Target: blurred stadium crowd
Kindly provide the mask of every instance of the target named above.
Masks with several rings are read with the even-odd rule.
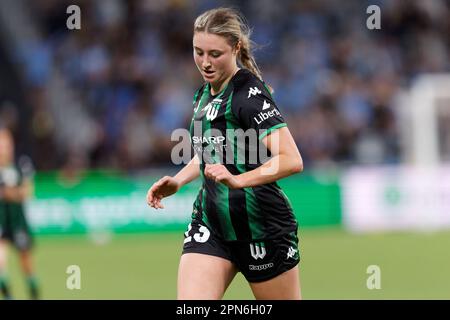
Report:
[[[170,164],[171,134],[175,128],[187,128],[192,114],[191,102],[194,93],[202,81],[192,58],[192,27],[195,17],[203,11],[218,6],[234,6],[242,11],[253,30],[252,38],[258,46],[255,54],[265,81],[273,87],[275,100],[286,120],[303,156],[306,168],[330,164],[379,163],[396,163],[402,160],[395,106],[396,93],[410,84],[418,74],[429,72],[448,72],[450,68],[450,3],[444,0],[422,1],[348,1],[330,0],[310,1],[268,0],[240,1],[184,0],[82,1],[38,0],[25,2],[24,11],[31,20],[36,36],[18,41],[17,49],[12,50],[11,65],[18,70],[30,115],[22,120],[14,109],[21,107],[6,99],[0,100],[1,119],[19,135],[28,137],[23,149],[29,151],[38,169],[44,170],[72,166],[95,168],[139,169]],[[77,3],[81,8],[81,30],[68,30],[66,26],[66,7]],[[370,30],[366,28],[367,8],[371,3],[381,7],[381,30]]]

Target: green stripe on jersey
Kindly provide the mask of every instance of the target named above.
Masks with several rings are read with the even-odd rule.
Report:
[[[258,218],[259,208],[256,197],[252,188],[250,187],[248,188],[244,188],[246,199],[246,208],[249,224],[252,239],[263,238],[264,236],[263,229],[262,231],[260,218]],[[232,111],[231,105],[232,101],[233,93],[231,93],[229,99],[227,103],[225,115],[227,125],[227,129],[241,129],[238,121],[235,117]],[[233,145],[233,149],[234,163],[236,167],[241,174],[247,172],[244,164],[238,163],[238,149],[237,137],[238,136],[234,135]],[[232,137],[230,136],[231,132],[229,134],[227,130],[227,137],[229,142]],[[245,149],[244,151],[244,158],[245,156]]]
[[[217,207],[218,217],[222,226],[223,226],[222,230],[224,234],[223,235],[226,239],[235,240],[237,239],[236,236],[233,225],[232,225],[230,213],[229,208],[229,188],[225,185],[221,183],[216,183],[216,201]]]
[[[229,204],[228,200],[229,196],[229,191],[228,187],[221,183],[214,183],[215,191],[215,200],[217,216],[222,227],[223,236],[227,239],[236,239],[235,232],[231,220],[229,209]],[[207,120],[204,116],[202,120],[203,132],[203,137],[210,138],[211,121]],[[211,149],[212,162],[215,163],[220,163],[220,162],[215,151]],[[217,95],[216,99],[220,99],[224,93],[228,85]],[[209,87],[208,83],[208,99],[210,98]],[[205,178],[202,174],[202,179],[206,179]],[[204,195],[206,199],[206,191]],[[205,205],[206,208],[206,202]]]
[[[209,84],[207,84],[204,89],[202,93],[202,95],[196,109],[194,110],[194,114],[192,118],[190,128],[190,132],[193,132],[194,130],[193,125],[194,127],[194,124],[195,118],[198,112],[202,109],[204,104],[207,100],[209,96]],[[200,91],[201,90],[198,90],[195,95],[194,100],[194,105]]]
[[[225,185],[221,183],[216,183],[216,198],[218,217],[223,228],[222,229],[224,233],[223,236],[227,239],[236,239],[235,231],[232,223],[231,218],[229,207],[229,188]],[[219,159],[216,158],[216,155],[214,151],[214,163],[220,163]],[[223,95],[225,91],[228,86],[228,84],[219,95],[218,98],[219,98]],[[231,95],[228,100],[229,102],[231,99]],[[208,120],[207,123],[212,124]]]
[[[209,94],[209,84],[207,84],[204,89],[196,110],[194,110],[194,114],[192,118],[190,131],[193,132],[194,130],[193,126],[194,124],[196,114],[203,108],[204,103],[208,100]],[[205,188],[202,187],[201,202],[202,213],[201,218],[204,223],[209,227],[209,221],[207,217],[206,202],[206,195]],[[205,179],[203,172],[202,167],[205,164],[200,163],[200,173],[202,181],[206,180]],[[194,99],[194,101],[195,101],[199,92],[198,90]]]
[[[269,128],[259,136],[259,140],[263,139],[264,137],[273,131],[275,131],[277,129],[282,127],[286,127],[288,125],[285,123],[281,123],[276,125],[275,125],[270,128]]]

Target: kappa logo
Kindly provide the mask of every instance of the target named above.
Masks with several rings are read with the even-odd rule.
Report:
[[[248,97],[249,98],[253,95],[261,94],[262,93],[256,86],[252,88],[251,87],[249,88]]]
[[[289,247],[287,255],[287,258],[285,259],[294,258],[295,254],[296,254],[297,250],[295,249],[291,246],[292,247]]]
[[[250,252],[253,258],[256,260],[259,258],[263,259],[264,258],[266,254],[266,250],[264,246],[264,242],[259,242],[261,243],[250,243]]]
[[[210,103],[206,106],[204,110],[205,110],[207,120],[212,121],[217,117],[219,109],[221,105],[222,99],[216,98]]]

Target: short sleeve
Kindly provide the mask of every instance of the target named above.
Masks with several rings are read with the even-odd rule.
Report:
[[[261,139],[276,129],[287,126],[284,119],[281,114],[272,97],[268,90],[263,83],[252,81],[240,88],[233,99],[233,111],[245,131],[250,128],[255,129],[258,134],[258,138]]]

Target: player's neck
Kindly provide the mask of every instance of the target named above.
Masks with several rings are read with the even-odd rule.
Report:
[[[219,94],[227,85],[231,79],[240,69],[241,68],[237,67],[235,69],[222,83],[214,85],[215,84],[210,83],[211,90],[210,91],[211,95],[214,95],[212,96]]]

